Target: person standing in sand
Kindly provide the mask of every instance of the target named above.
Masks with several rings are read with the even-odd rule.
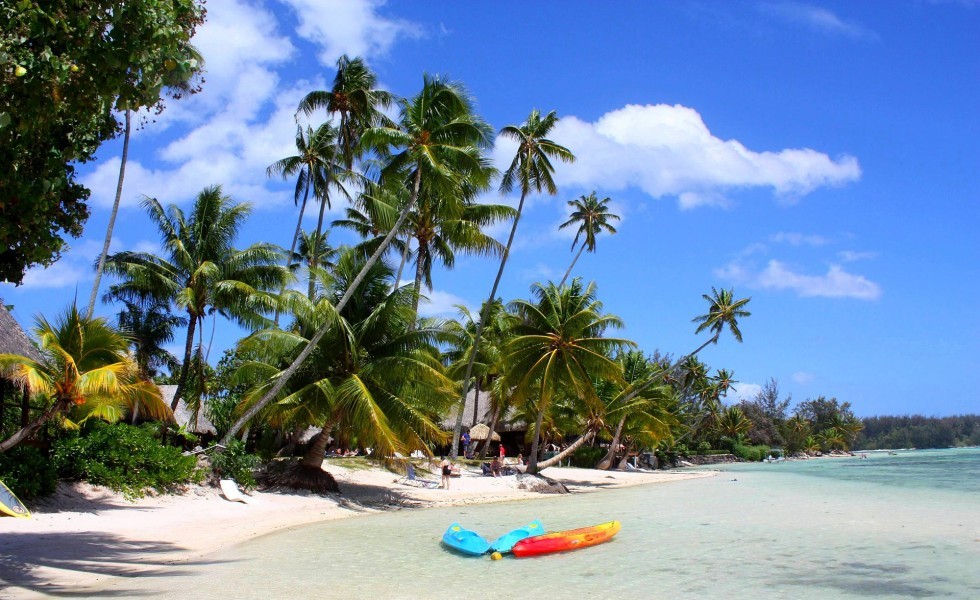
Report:
[[[452,470],[452,465],[450,461],[444,456],[442,455],[440,465],[442,476],[442,484],[440,487],[448,490],[450,486],[450,481]]]

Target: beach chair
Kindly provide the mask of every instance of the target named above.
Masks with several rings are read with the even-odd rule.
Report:
[[[406,476],[401,478],[397,482],[402,484],[430,489],[438,488],[441,484],[435,481],[418,478],[413,464],[409,462],[406,468]]]

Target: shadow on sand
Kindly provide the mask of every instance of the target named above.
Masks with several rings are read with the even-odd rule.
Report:
[[[175,544],[160,542],[127,540],[115,535],[90,532],[67,533],[3,533],[0,545],[0,597],[5,596],[4,589],[19,588],[56,597],[131,597],[145,594],[127,589],[125,585],[118,585],[109,590],[101,590],[96,594],[90,589],[80,589],[75,586],[54,584],[45,577],[45,569],[54,569],[112,577],[178,577],[184,574],[184,567],[216,563],[212,561],[183,561],[174,566],[168,557],[185,549]]]

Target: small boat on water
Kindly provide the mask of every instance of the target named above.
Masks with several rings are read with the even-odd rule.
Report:
[[[457,523],[452,523],[443,535],[442,542],[449,547],[464,554],[476,556],[480,556],[490,551],[490,543],[476,532],[463,528]]]
[[[520,541],[530,537],[542,535],[546,533],[544,526],[539,520],[536,520],[523,527],[515,529],[499,537],[491,544],[491,548],[494,552],[498,552],[504,554],[511,551],[514,545]]]
[[[516,557],[529,557],[561,552],[597,545],[610,539],[620,531],[622,525],[618,520],[579,529],[551,533],[524,539],[516,543],[511,550]]]

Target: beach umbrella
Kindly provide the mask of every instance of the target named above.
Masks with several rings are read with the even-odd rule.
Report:
[[[472,441],[482,441],[487,439],[488,435],[492,434],[491,440],[499,442],[501,437],[495,432],[491,432],[488,426],[482,423],[480,423],[471,428],[469,433]]]

